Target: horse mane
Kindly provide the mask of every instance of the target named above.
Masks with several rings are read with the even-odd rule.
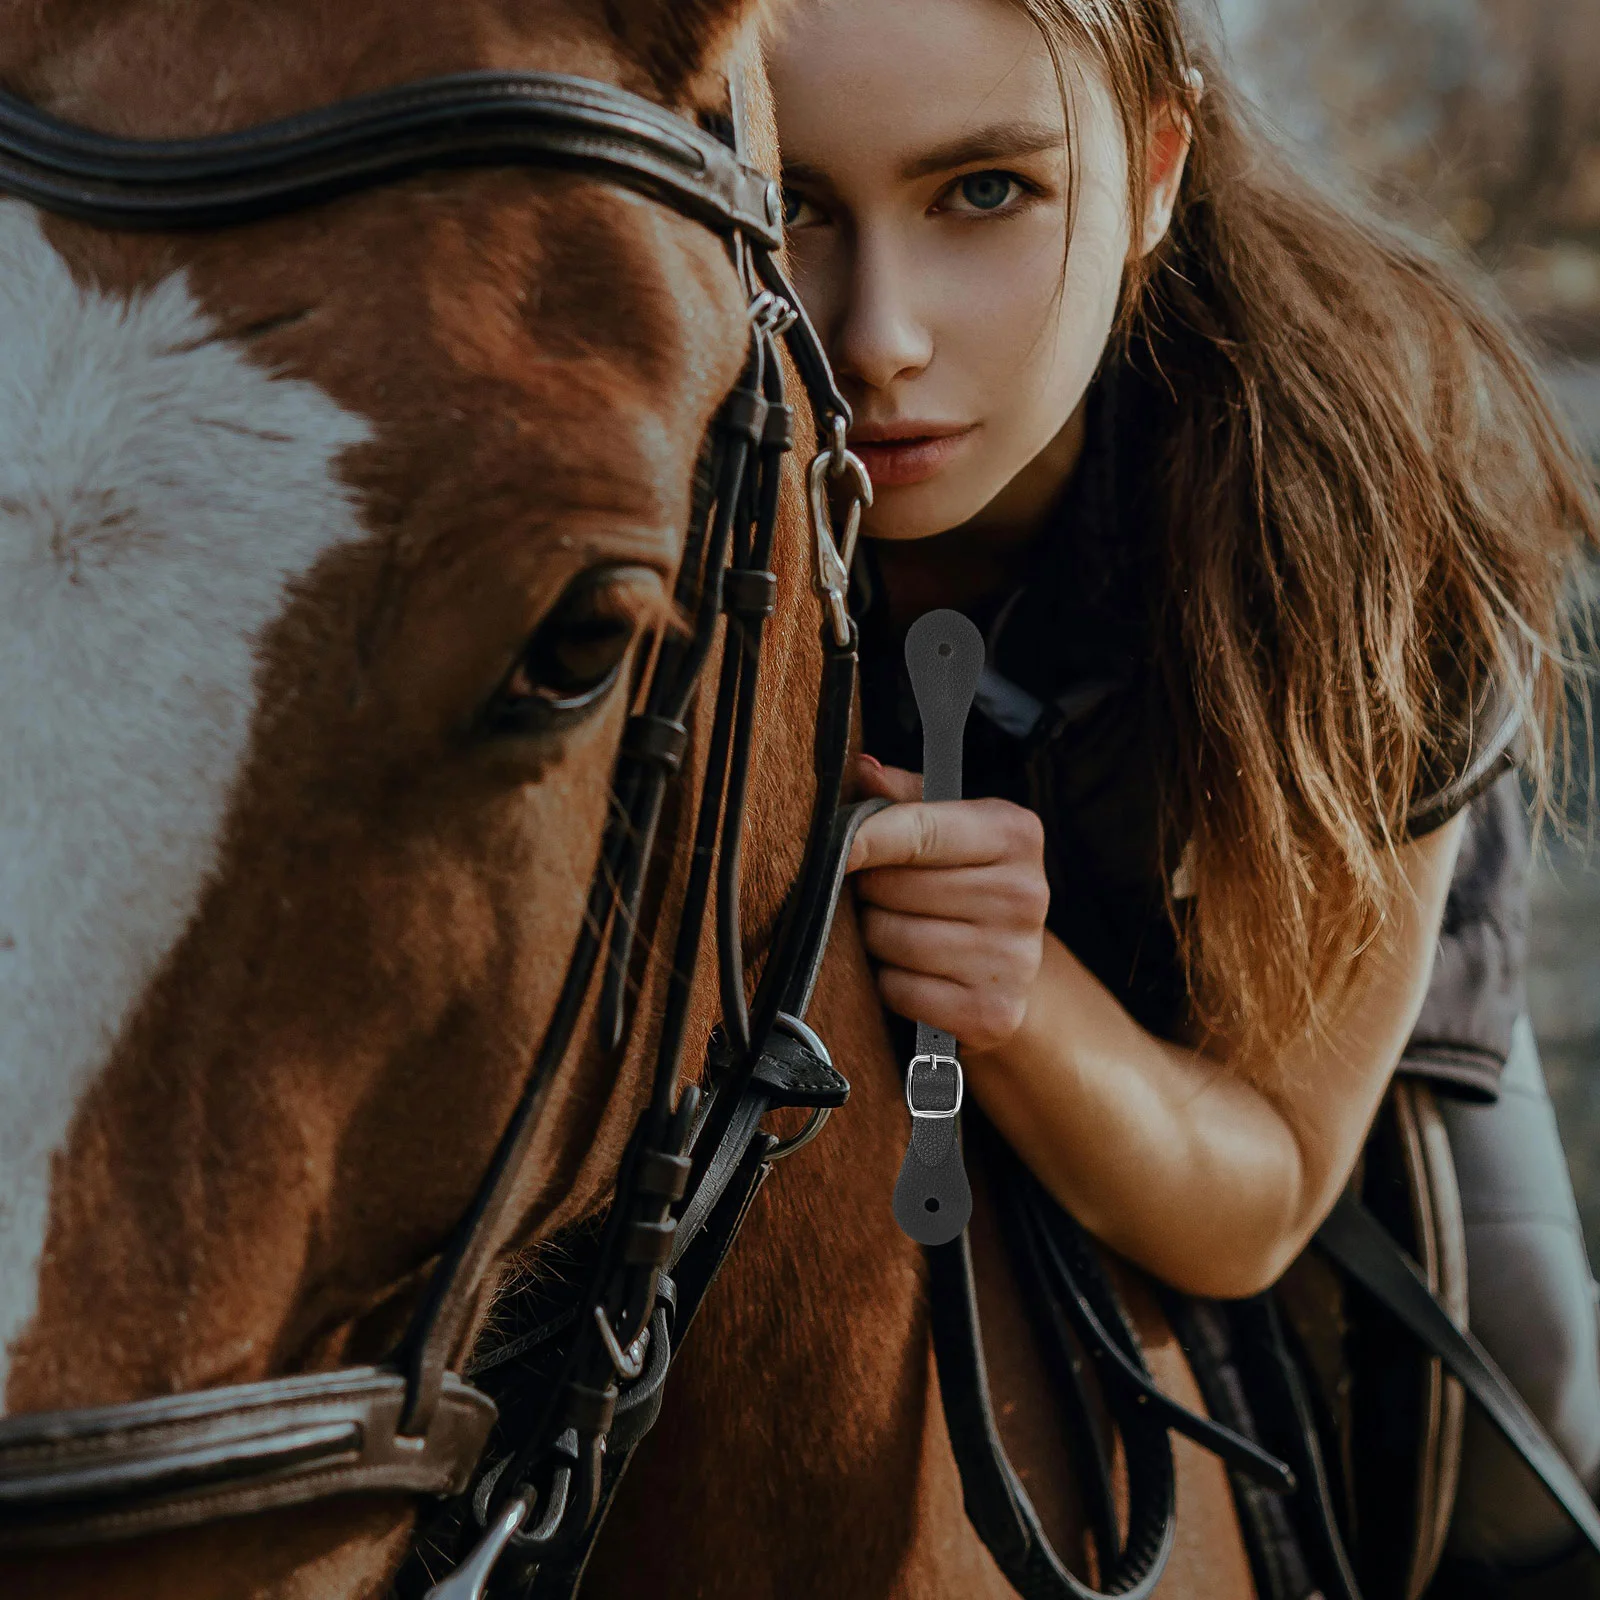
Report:
[[[678,104],[695,93],[703,76],[713,67],[720,67],[728,56],[736,35],[753,24],[758,28],[774,7],[772,0],[761,0],[753,7],[745,0],[603,0],[602,13],[616,40],[646,72],[656,92],[667,105]]]

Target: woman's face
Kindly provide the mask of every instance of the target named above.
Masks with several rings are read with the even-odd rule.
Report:
[[[1067,61],[1073,149],[1070,167],[1061,87],[1046,42],[1027,17],[1006,0],[802,0],[772,55],[795,273],[802,298],[818,325],[856,414],[852,442],[871,473],[877,495],[863,531],[884,539],[919,539],[970,522],[1011,486],[1002,504],[1052,497],[1075,455],[1073,420],[1107,343],[1131,246],[1127,154],[1120,118],[1099,76]],[[1141,224],[1140,249],[1153,247],[1149,226]]]

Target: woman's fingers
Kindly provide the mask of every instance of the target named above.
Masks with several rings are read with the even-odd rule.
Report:
[[[864,754],[857,757],[856,773],[857,781],[864,797],[887,799],[896,802],[916,802],[922,799],[922,778],[920,774],[880,763],[876,758]]]
[[[864,942],[872,957],[886,966],[950,980],[969,988],[1001,987],[1026,989],[1037,969],[1041,941],[1021,930],[1010,932],[965,922],[891,912],[870,907],[862,914],[861,925]]]
[[[860,770],[862,788],[900,802],[866,820],[857,834],[847,867],[856,874],[864,944],[879,966],[879,991],[892,1010],[951,1032],[971,1050],[995,1050],[1013,1035],[1025,1015],[1028,994],[1038,975],[1049,896],[1044,869],[1042,825],[1032,812],[996,799],[923,803],[910,797],[921,790],[919,777],[865,759]]]
[[[861,904],[922,916],[938,916],[958,921],[1038,928],[1046,919],[1050,890],[1042,873],[1011,861],[975,867],[936,868],[886,867],[868,869],[856,874],[856,897]]]
[[[976,1054],[998,1049],[1014,1036],[1026,1013],[1026,997],[1009,992],[973,990],[946,978],[884,966],[878,973],[879,990],[886,1005],[898,1014],[952,1034],[965,1049]]]
[[[1000,800],[982,800],[897,804],[865,820],[856,837],[848,863],[848,871],[897,866],[918,868],[976,866],[1011,859],[1042,863],[1043,835],[1037,816],[1025,809]]]

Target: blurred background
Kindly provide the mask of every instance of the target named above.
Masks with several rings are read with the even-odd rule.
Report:
[[[1245,84],[1291,135],[1372,186],[1423,230],[1476,256],[1534,340],[1550,382],[1600,467],[1600,0],[1201,0],[1214,5]],[[1545,839],[1538,864],[1531,930],[1530,1002],[1584,1217],[1591,1258],[1600,1272],[1600,851],[1585,842],[1587,798],[1580,785],[1570,799],[1574,839]]]

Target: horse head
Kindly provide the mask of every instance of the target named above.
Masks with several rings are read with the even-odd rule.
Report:
[[[474,1196],[552,1020],[586,907],[631,693],[661,639],[686,626],[672,601],[703,437],[747,358],[748,294],[718,237],[663,204],[579,171],[431,170],[330,203],[222,231],[109,232],[0,198],[0,720],[8,755],[0,770],[0,1390],[6,1416],[103,1406],[381,1359],[405,1327],[431,1264]],[[380,4],[176,8],[128,1],[41,8],[0,3],[0,84],[54,117],[128,139],[187,139],[225,133],[438,74],[490,69],[581,73],[695,115],[726,107],[726,57],[753,18],[750,0]],[[276,1593],[358,1593],[381,1581],[409,1522],[407,1504],[363,1499],[166,1538],[141,1564],[159,1594]],[[642,1041],[610,1052],[582,1025],[557,1067],[498,1246],[539,1239],[604,1202],[648,1082]],[[47,1592],[105,1581],[101,1555],[60,1557]],[[654,885],[660,904],[681,891],[681,872]],[[635,974],[655,994],[663,962]]]

